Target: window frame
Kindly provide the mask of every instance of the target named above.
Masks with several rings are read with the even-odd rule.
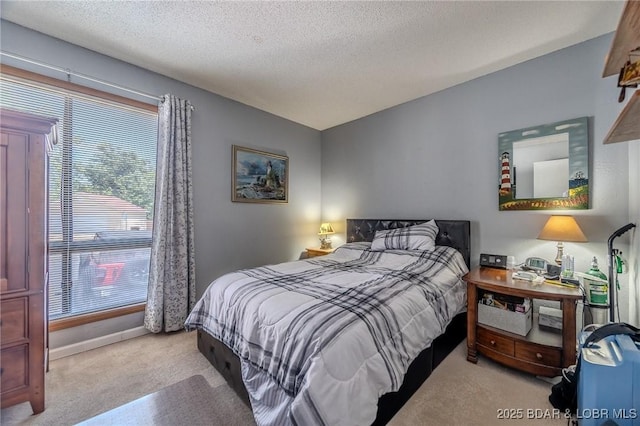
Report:
[[[94,97],[158,114],[158,105],[146,103],[96,89],[29,71],[4,64],[0,64],[0,74],[55,87]],[[143,238],[102,241],[75,241],[70,243],[60,242],[50,242],[47,235],[47,263],[50,253],[58,253],[70,249],[74,252],[88,252],[98,250],[109,250],[147,248],[151,246],[151,238]],[[49,320],[48,299],[46,305],[46,315],[49,331],[55,331],[142,311],[146,308],[146,303],[140,303],[57,319]]]

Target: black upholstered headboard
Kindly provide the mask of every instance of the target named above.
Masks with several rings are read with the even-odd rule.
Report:
[[[372,219],[347,219],[347,242],[372,241],[376,231],[400,228],[410,226],[428,221],[430,219],[416,220]],[[439,230],[436,240],[436,245],[444,245],[452,247],[460,251],[463,256],[468,267],[470,267],[470,221],[458,220],[436,220]]]

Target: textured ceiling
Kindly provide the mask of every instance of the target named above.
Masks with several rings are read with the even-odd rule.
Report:
[[[520,1],[324,2],[116,1],[3,1],[1,7],[2,18],[66,41],[145,68],[319,130],[338,125],[615,30],[624,4],[620,1]]]

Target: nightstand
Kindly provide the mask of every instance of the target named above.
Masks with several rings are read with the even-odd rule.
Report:
[[[478,353],[505,365],[537,375],[551,377],[561,375],[562,368],[576,363],[576,303],[583,298],[579,289],[543,284],[535,285],[530,282],[511,279],[512,271],[480,267],[473,270],[463,277],[467,284],[467,360],[477,364]],[[508,295],[536,299],[559,301],[563,312],[562,334],[538,328],[537,314],[533,313],[533,325],[526,337],[483,324],[478,323],[478,289]]]
[[[330,254],[336,249],[330,248],[332,249],[312,248],[306,248],[307,256],[309,258]]]

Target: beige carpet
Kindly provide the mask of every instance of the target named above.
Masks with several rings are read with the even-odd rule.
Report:
[[[1,410],[0,421],[1,425],[71,425],[141,397],[196,374],[204,376],[220,397],[237,405],[239,418],[247,420],[243,414],[250,411],[227,385],[223,377],[217,373],[196,347],[196,333],[177,332],[170,334],[150,334],[50,362],[50,370],[46,375],[46,410],[35,417],[28,402]],[[216,424],[239,424],[231,419]]]
[[[437,368],[411,399],[390,422],[389,426],[420,425],[472,425],[529,424],[537,426],[556,425],[568,425],[564,414],[554,410],[548,400],[552,385],[546,381],[497,364],[480,355],[477,365],[466,361],[466,340],[464,340]]]
[[[147,335],[51,362],[50,371],[46,376],[46,411],[36,416],[31,415],[30,405],[26,403],[0,410],[0,421],[3,426],[20,424],[39,425],[71,425],[197,374],[201,374],[227,404],[234,404],[240,419],[251,424],[248,409],[226,384],[223,379],[197,350],[195,333],[180,332],[168,335]],[[443,362],[415,395],[389,424],[394,425],[487,425],[513,423],[541,426],[567,424],[563,418],[554,420],[533,418],[552,409],[547,399],[551,385],[528,374],[520,373],[494,363],[481,356],[477,365],[466,362],[466,341],[463,341]],[[500,410],[510,410],[520,420],[504,420],[498,418]],[[238,419],[223,419],[218,423],[213,418],[209,424],[237,424]]]

